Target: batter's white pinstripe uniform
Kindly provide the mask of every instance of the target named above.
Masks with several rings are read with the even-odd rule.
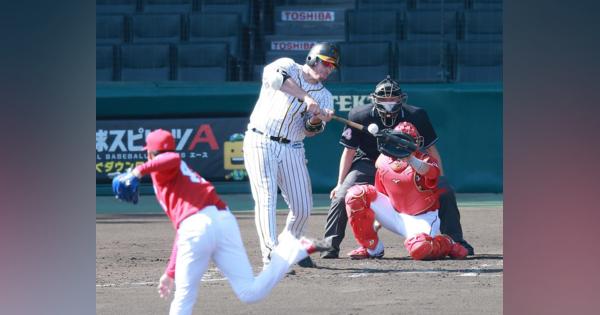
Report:
[[[288,80],[293,80],[317,102],[322,110],[333,110],[333,101],[331,93],[320,83],[311,84],[302,77],[302,65],[296,64],[291,58],[281,58],[266,66],[263,73],[263,83],[258,100],[252,113],[244,141],[244,158],[255,203],[255,222],[259,236],[264,263],[269,263],[269,253],[277,243],[276,209],[277,187],[281,189],[282,195],[290,209],[285,228],[296,237],[301,237],[312,208],[312,189],[306,162],[303,141],[305,137],[305,121],[310,118],[305,105],[296,98],[281,91],[271,88],[265,79],[269,72],[278,69],[284,69],[290,77]]]

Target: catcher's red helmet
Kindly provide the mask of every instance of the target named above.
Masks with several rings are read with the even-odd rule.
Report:
[[[404,121],[405,122],[400,122],[394,129],[395,132],[399,132],[410,135],[411,137],[415,139],[415,141],[418,146],[418,147],[422,147],[424,142],[424,138],[420,135],[417,129],[412,123]]]
[[[312,67],[316,64],[317,60],[321,60],[333,64],[337,69],[339,66],[339,50],[335,44],[326,42],[315,44],[310,50],[306,58],[306,64]]]

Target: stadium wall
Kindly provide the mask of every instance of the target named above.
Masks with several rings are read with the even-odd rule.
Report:
[[[445,174],[458,193],[499,193],[503,191],[502,102],[502,86],[494,84],[405,84],[401,87],[408,95],[408,103],[426,109],[439,137],[437,145],[442,157]],[[157,82],[146,83],[109,82],[97,84],[96,110],[98,122],[153,119],[230,118],[237,119],[248,118],[257,98],[260,87],[258,83],[238,82],[217,83]],[[326,193],[336,184],[340,154],[343,148],[338,142],[343,126],[340,122],[331,121],[323,135],[305,139],[306,155],[315,193]],[[336,113],[344,118],[352,107],[368,104],[370,100],[368,96],[375,84],[332,84],[326,84],[334,96]],[[212,179],[222,192],[250,192],[247,182],[226,182]],[[104,194],[110,191],[105,180],[97,180],[98,194]],[[150,189],[142,190],[150,193]]]

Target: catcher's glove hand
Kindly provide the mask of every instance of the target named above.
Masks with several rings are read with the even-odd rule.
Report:
[[[139,199],[139,188],[138,190],[139,183],[139,179],[130,172],[119,174],[113,178],[112,184],[113,192],[116,198],[123,201],[128,202],[132,202],[133,204],[137,204]]]
[[[379,152],[388,156],[398,158],[403,158],[407,157],[411,154],[419,149],[417,142],[413,137],[408,134],[396,131],[386,129],[380,132],[378,132],[375,136],[377,140],[377,147]]]

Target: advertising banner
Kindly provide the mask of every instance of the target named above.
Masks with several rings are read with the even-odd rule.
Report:
[[[335,15],[335,11],[321,11],[285,10],[281,12],[281,21],[306,22],[333,22],[336,20]]]
[[[147,161],[147,154],[143,149],[146,135],[153,130],[161,128],[170,131],[176,140],[176,150],[188,165],[209,181],[235,181],[248,180],[244,167],[242,147],[244,134],[248,120],[247,116],[240,118],[208,118],[186,119],[120,120],[102,120],[96,121],[96,176],[97,182],[109,182],[108,173],[121,172]]]

